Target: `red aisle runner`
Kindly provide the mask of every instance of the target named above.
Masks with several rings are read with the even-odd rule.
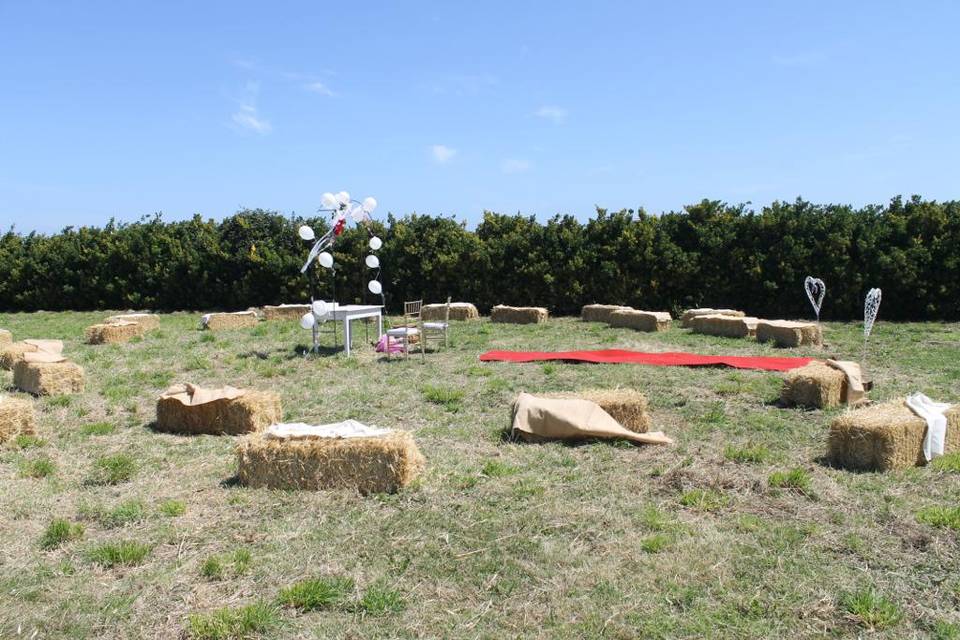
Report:
[[[678,352],[652,353],[624,350],[598,350],[593,351],[543,352],[509,351],[488,351],[480,356],[480,361],[531,362],[536,361],[557,360],[600,363],[627,363],[660,366],[713,366],[722,365],[742,369],[753,369],[773,371],[785,371],[804,366],[811,362],[814,358],[798,357],[732,356],[715,356]]]

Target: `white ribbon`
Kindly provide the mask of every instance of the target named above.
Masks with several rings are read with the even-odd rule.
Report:
[[[944,450],[947,422],[944,412],[952,406],[946,403],[939,403],[932,400],[924,394],[917,392],[907,397],[906,404],[914,413],[925,420],[927,424],[927,429],[923,444],[923,451],[925,458],[928,462],[935,456],[944,455]]]

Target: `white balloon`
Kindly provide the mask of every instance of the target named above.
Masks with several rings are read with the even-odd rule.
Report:
[[[378,236],[373,236],[369,242],[369,246],[373,251],[379,250],[382,246],[382,241]]]
[[[369,218],[368,213],[360,206],[358,205],[353,207],[350,211],[351,218],[356,222],[361,222]]]
[[[364,199],[362,206],[364,210],[368,213],[372,213],[376,208],[378,203],[374,197],[368,197]]]
[[[301,327],[305,329],[312,329],[315,325],[316,320],[313,314],[308,312],[301,317],[300,322]]]
[[[337,205],[337,198],[332,193],[326,192],[322,195],[321,201],[324,208],[329,209],[334,209]]]
[[[380,262],[378,257],[374,255],[368,255],[365,260],[366,266],[374,270],[380,266]]]
[[[376,295],[380,295],[382,292],[382,286],[380,282],[376,280],[372,280],[368,282],[368,288],[370,292]]]
[[[345,191],[341,191],[336,194],[336,199],[341,205],[345,205],[349,203],[351,199],[349,193]]]
[[[313,241],[315,238],[315,234],[313,229],[307,225],[299,226],[298,233],[300,238],[306,241]]]
[[[332,268],[334,263],[333,256],[329,252],[323,251],[318,256],[318,261],[320,265],[326,268]]]
[[[322,316],[326,315],[328,310],[326,302],[322,300],[317,300],[312,303],[312,313],[317,316]]]

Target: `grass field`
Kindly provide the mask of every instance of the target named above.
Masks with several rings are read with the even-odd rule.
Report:
[[[160,329],[129,345],[82,345],[82,329],[107,313],[0,314],[0,324],[19,338],[62,338],[68,355],[87,369],[87,389],[82,395],[38,399],[39,437],[18,439],[0,450],[0,638],[448,638],[913,637],[960,638],[960,456],[944,458],[937,465],[891,474],[853,473],[830,468],[821,461],[831,412],[778,409],[778,373],[612,365],[479,363],[476,356],[487,348],[687,350],[708,353],[805,355],[740,340],[696,336],[678,328],[649,335],[566,318],[531,327],[455,322],[449,351],[385,362],[357,335],[355,357],[302,358],[294,349],[310,337],[291,322],[215,334],[197,331],[199,314],[164,315]],[[156,395],[179,381],[277,390],[283,397],[285,419],[320,423],[352,418],[378,426],[412,429],[429,464],[423,477],[403,494],[362,497],[348,494],[248,490],[235,484],[234,438],[169,436],[151,431]],[[621,386],[642,389],[650,399],[655,426],[677,440],[675,447],[647,448],[606,443],[531,445],[506,440],[510,403],[520,389],[533,392]],[[960,400],[960,325],[878,323],[866,369],[876,381],[875,400],[921,390],[936,399]],[[827,324],[827,353],[858,360],[861,344],[860,325]]]

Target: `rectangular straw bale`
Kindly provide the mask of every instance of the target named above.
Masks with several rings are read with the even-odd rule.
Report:
[[[13,342],[12,337],[12,333],[8,330],[4,329],[0,329],[0,344],[10,344]]]
[[[803,367],[788,371],[785,375],[780,397],[781,401],[787,405],[795,405],[813,408],[831,408],[841,404],[846,390],[847,382],[846,376],[842,371],[822,362],[815,361]]]
[[[0,396],[0,444],[19,435],[30,435],[35,432],[36,420],[33,403],[30,399]]]
[[[158,329],[160,324],[160,316],[156,314],[144,313],[131,313],[129,314],[122,314],[111,316],[105,319],[103,323],[126,322],[133,322],[141,325],[145,331],[152,331]]]
[[[632,310],[632,307],[620,305],[594,304],[590,304],[582,306],[581,313],[581,320],[584,322],[597,322],[610,323],[610,316],[613,312],[625,310]]]
[[[490,322],[520,324],[541,323],[546,322],[548,318],[548,309],[541,307],[515,307],[503,305],[497,305],[491,311]]]
[[[22,357],[24,353],[37,351],[37,347],[23,342],[14,342],[9,344],[0,345],[0,369],[8,370],[12,370],[14,366]]]
[[[145,332],[145,326],[135,322],[119,321],[93,325],[86,328],[85,333],[86,342],[92,345],[112,343],[125,343],[135,337],[142,337]]]
[[[670,328],[672,320],[669,312],[652,312],[630,309],[613,311],[609,316],[609,324],[611,327],[624,328],[629,328],[640,331],[649,332],[665,331]]]
[[[692,309],[688,309],[682,314],[681,321],[682,328],[691,328],[693,319],[699,316],[712,315],[720,315],[736,317],[745,317],[745,312],[731,309],[696,308]]]
[[[755,333],[758,322],[757,318],[716,314],[694,316],[689,325],[694,333],[721,337],[742,338],[752,337]]]
[[[254,327],[258,324],[259,319],[256,313],[251,311],[242,311],[244,312],[221,313],[212,313],[205,316],[206,320],[203,324],[203,328],[213,331],[238,329]]]
[[[353,490],[365,495],[376,493],[393,493],[412,482],[423,470],[425,461],[416,444],[411,433],[397,430],[378,437],[331,438],[315,438],[288,440],[268,438],[262,433],[255,433],[241,439],[237,446],[239,483],[252,488],[318,490],[335,489]]]
[[[75,363],[67,361],[59,362],[28,362],[21,359],[14,366],[13,384],[18,389],[36,395],[60,395],[78,393],[82,392],[84,387],[84,369]]]
[[[157,418],[155,426],[158,431],[193,434],[234,435],[255,432],[281,421],[282,417],[281,399],[278,394],[271,392],[248,390],[237,398],[223,398],[197,405],[186,405],[174,398],[158,397],[156,408]]]
[[[263,318],[268,321],[285,320],[292,320],[299,321],[302,316],[311,311],[311,306],[308,304],[282,304],[278,306],[267,305],[263,307]]]
[[[452,302],[450,305],[449,320],[465,321],[479,318],[479,312],[474,304],[466,302]],[[424,321],[432,322],[445,320],[445,311],[446,303],[424,305],[421,310],[421,316]]]
[[[822,336],[820,327],[817,323],[805,322],[798,322],[783,320],[760,320],[757,324],[756,337],[759,342],[773,341],[778,347],[796,347],[822,344]]]
[[[927,427],[925,420],[913,413],[905,403],[905,398],[895,400],[848,412],[834,419],[830,427],[828,438],[828,457],[835,465],[850,469],[876,471],[898,470],[927,464],[923,452],[923,442]],[[946,454],[960,450],[960,406],[955,405],[946,412],[947,424],[944,449]]]
[[[648,411],[648,402],[646,397],[639,391],[632,389],[591,389],[579,391],[543,394],[543,397],[562,399],[581,399],[590,401],[595,403],[624,427],[634,432],[641,433],[649,432],[651,425],[651,421]]]

